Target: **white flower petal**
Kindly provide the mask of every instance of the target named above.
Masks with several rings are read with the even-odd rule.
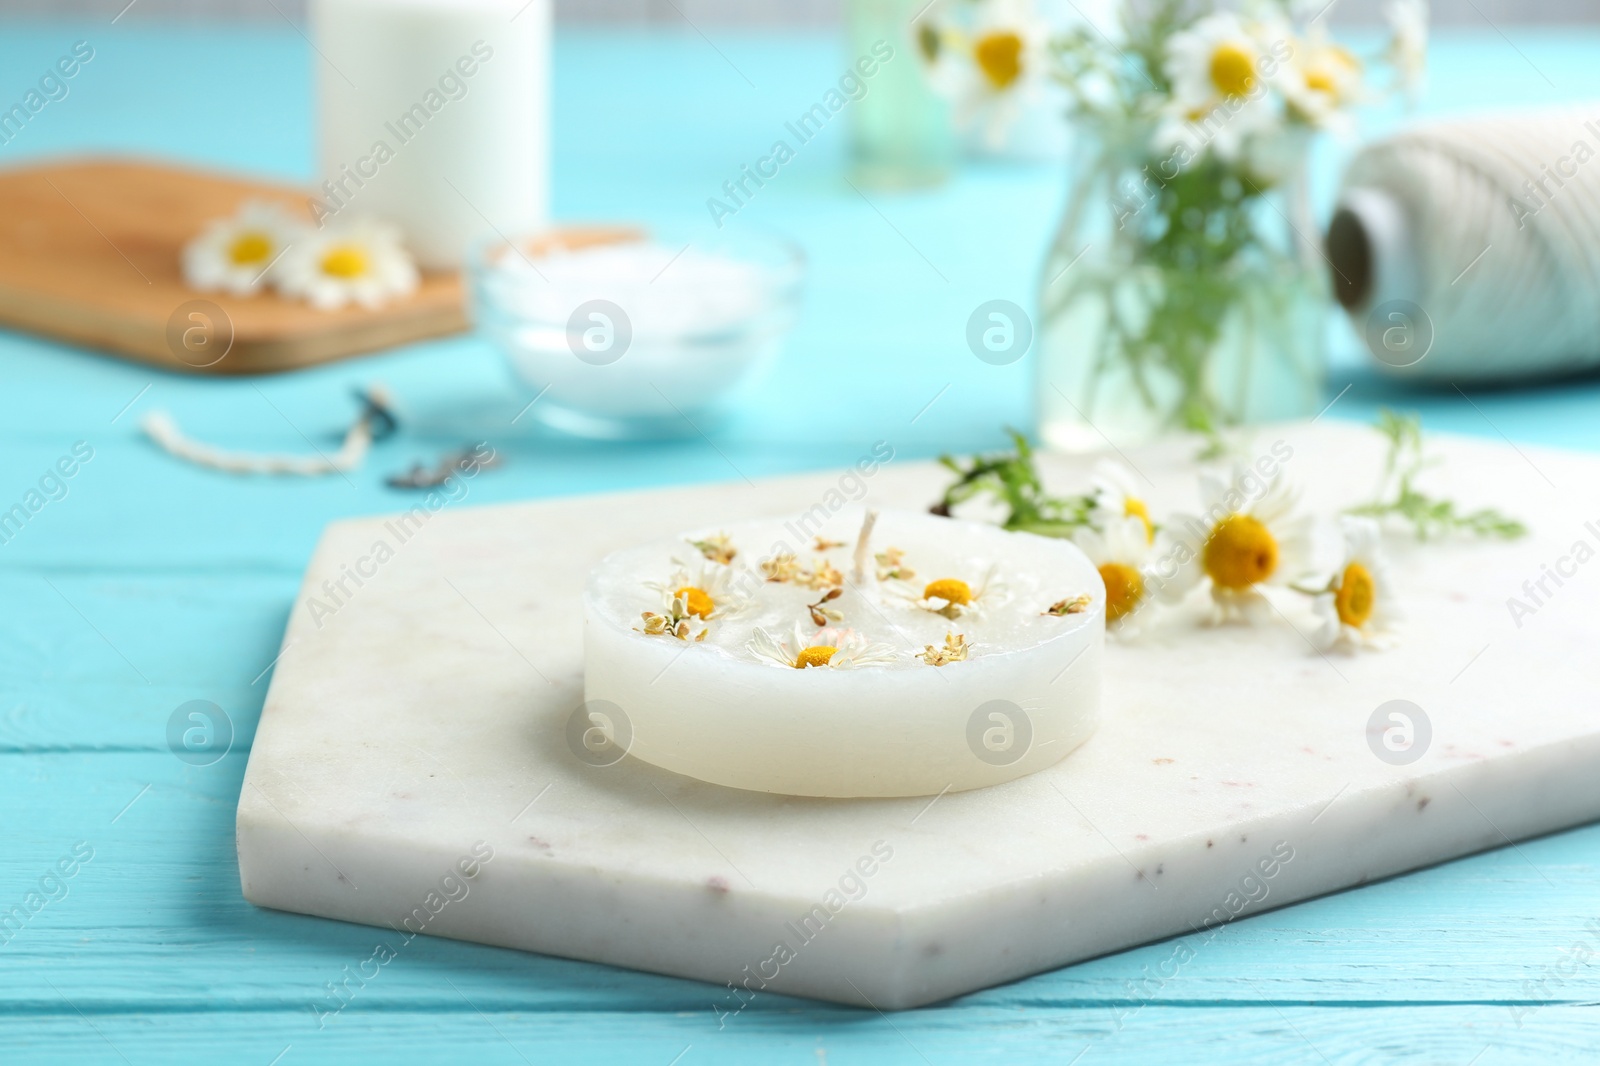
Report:
[[[305,299],[318,309],[333,310],[352,302],[373,309],[414,291],[419,283],[419,273],[402,244],[397,229],[371,220],[360,219],[333,225],[304,237],[288,248],[275,272],[277,286],[287,296]],[[358,249],[364,261],[364,271],[356,277],[341,277],[328,273],[323,267],[330,253],[343,246]]]
[[[782,643],[777,640],[764,628],[757,627],[754,631],[751,640],[746,644],[747,649],[759,658],[790,668],[794,666],[795,658]]]

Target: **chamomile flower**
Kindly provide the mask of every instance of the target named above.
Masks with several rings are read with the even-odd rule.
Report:
[[[286,250],[310,231],[309,227],[296,222],[280,205],[251,200],[244,204],[235,216],[211,222],[201,234],[183,249],[182,268],[185,282],[193,288],[203,291],[221,291],[240,296],[256,293],[270,280]]]
[[[1155,529],[1146,503],[1136,492],[1132,474],[1127,468],[1117,463],[1103,462],[1096,469],[1092,479],[1091,495],[1093,502],[1089,515],[1090,524],[1095,529],[1103,530],[1125,518],[1136,517],[1141,521],[1147,543],[1154,543]]]
[[[1296,116],[1316,128],[1348,130],[1350,122],[1349,107],[1367,100],[1364,90],[1362,64],[1350,51],[1328,40],[1325,34],[1318,33],[1299,45],[1292,60],[1284,66],[1279,82],[1289,105]]]
[[[796,669],[813,668],[846,669],[891,664],[897,657],[890,645],[870,642],[855,630],[822,629],[808,635],[798,622],[788,640],[780,640],[763,628],[757,626],[747,647],[756,657],[772,664]]]
[[[899,582],[890,592],[915,607],[954,620],[968,613],[977,612],[1004,595],[1005,585],[995,580],[996,567],[991,566],[975,584],[959,577],[938,577],[924,585],[919,594],[914,586]]]
[[[752,603],[752,594],[748,585],[754,582],[740,582],[740,572],[729,566],[705,562],[693,571],[675,559],[676,568],[665,582],[645,582],[646,586],[661,595],[663,607],[670,607],[673,600],[682,600],[685,614],[705,621],[726,619],[746,609]]]
[[[1312,639],[1321,650],[1353,651],[1362,647],[1383,647],[1385,635],[1399,617],[1389,571],[1382,551],[1379,526],[1371,519],[1346,516],[1342,521],[1345,546],[1344,558],[1324,591],[1317,596],[1312,607],[1323,621]]]
[[[419,275],[395,228],[368,220],[359,220],[343,226],[332,225],[295,243],[285,254],[279,266],[277,284],[285,295],[304,298],[319,309],[332,310],[353,302],[372,309],[417,289]]]
[[[1172,96],[1156,134],[1158,148],[1169,149],[1185,142],[1196,156],[1213,149],[1224,161],[1236,161],[1248,135],[1268,132],[1278,125],[1279,118],[1268,90],[1265,70],[1270,69],[1269,47],[1272,31],[1263,25],[1249,24],[1232,12],[1219,12],[1201,18],[1186,30],[1173,34],[1167,43],[1164,68],[1172,86]]]
[[[1049,87],[1051,23],[1039,14],[1032,0],[987,0],[977,5],[971,26],[921,29],[918,40],[934,88],[954,101],[953,121],[957,129],[976,129],[980,145],[989,152],[1002,149],[1024,106]]]
[[[1254,620],[1265,615],[1267,604],[1260,592],[1269,586],[1287,586],[1304,575],[1310,567],[1311,531],[1310,518],[1296,513],[1298,496],[1280,475],[1266,480],[1249,468],[1237,467],[1229,481],[1206,473],[1199,478],[1203,517],[1175,515],[1170,524],[1180,538],[1182,581],[1188,585],[1208,578],[1212,597],[1224,619]]]
[[[1171,604],[1180,601],[1191,586],[1178,579],[1165,580],[1155,572],[1156,553],[1147,535],[1146,521],[1136,514],[1115,519],[1101,529],[1081,529],[1074,536],[1074,541],[1096,567],[1105,587],[1105,611],[1107,626],[1130,631],[1147,622],[1157,604]]]

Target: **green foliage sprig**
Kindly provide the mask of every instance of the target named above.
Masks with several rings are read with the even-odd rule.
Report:
[[[1013,443],[1015,451],[976,456],[964,462],[945,454],[938,460],[958,477],[947,489],[941,500],[930,509],[933,513],[948,516],[956,505],[982,495],[989,495],[1009,510],[1003,528],[1056,537],[1070,537],[1075,530],[1089,526],[1095,500],[1089,495],[1054,497],[1046,493],[1034,464],[1033,450],[1023,434],[1008,427],[1006,431]]]
[[[1486,508],[1468,513],[1460,513],[1454,501],[1428,495],[1416,488],[1415,481],[1420,473],[1435,462],[1426,457],[1419,415],[1381,409],[1375,427],[1389,442],[1381,485],[1373,501],[1347,509],[1347,513],[1380,518],[1394,516],[1410,524],[1419,541],[1455,533],[1512,540],[1525,535],[1527,530],[1523,523],[1493,508]]]

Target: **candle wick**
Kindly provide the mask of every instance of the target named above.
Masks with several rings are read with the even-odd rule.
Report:
[[[864,584],[870,571],[867,566],[870,550],[870,540],[879,512],[875,510],[868,510],[865,515],[854,551],[853,582],[858,585]]]

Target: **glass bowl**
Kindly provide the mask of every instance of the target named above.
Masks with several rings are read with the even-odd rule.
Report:
[[[555,429],[580,436],[607,439],[655,439],[701,435],[727,417],[736,391],[772,362],[797,315],[805,270],[804,254],[788,241],[761,235],[716,236],[660,234],[621,228],[568,228],[537,236],[488,242],[476,248],[469,261],[470,300],[478,328],[503,353],[515,375],[533,391],[529,414]]]

